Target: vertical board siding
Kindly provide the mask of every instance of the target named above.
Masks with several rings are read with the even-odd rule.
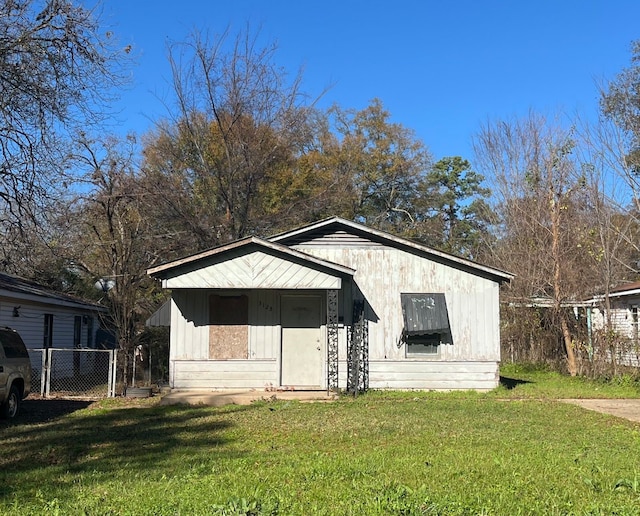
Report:
[[[207,298],[209,291],[203,290],[174,290],[172,294],[171,323],[171,359],[184,359],[203,360],[208,359],[209,345],[208,302]]]
[[[405,360],[405,349],[401,342],[403,327],[400,293],[444,292],[447,301],[453,344],[441,346],[438,361],[480,360],[499,361],[499,326],[498,283],[453,267],[447,266],[406,251],[389,247],[359,247],[345,248],[323,247],[316,244],[312,246],[299,246],[299,250],[336,263],[356,269],[355,281],[370,305],[375,315],[369,323],[369,351],[371,360]]]
[[[172,294],[171,325],[171,360],[178,360],[192,359],[197,360],[209,360],[209,322],[208,296],[214,292],[231,294],[235,291],[217,291],[204,289],[198,290],[187,290],[175,289]],[[270,290],[246,291],[249,298],[249,331],[248,354],[249,359],[272,359],[278,357],[280,337],[278,292]]]
[[[250,322],[249,357],[253,359],[273,359],[279,356],[280,328],[279,324],[280,318],[280,311],[279,300],[277,292],[272,290],[257,290],[250,293]]]

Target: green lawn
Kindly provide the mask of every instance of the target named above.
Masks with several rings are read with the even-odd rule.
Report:
[[[502,371],[509,384],[491,393],[373,393],[329,403],[263,402],[243,407],[205,408],[156,406],[155,400],[107,400],[46,422],[0,424],[0,514],[129,514],[133,515],[206,514],[354,514],[640,514],[640,425],[556,401],[553,394],[565,388],[574,397],[639,396],[635,382],[608,384],[565,378],[553,373],[506,368]]]

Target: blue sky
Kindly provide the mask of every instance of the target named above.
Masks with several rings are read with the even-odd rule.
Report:
[[[630,63],[630,42],[640,38],[640,2],[629,0],[541,0],[533,2],[512,1],[358,0],[181,0],[104,0],[102,17],[124,44],[132,44],[137,63],[131,88],[123,96],[120,109],[122,131],[146,132],[154,119],[167,113],[160,100],[169,90],[166,42],[185,40],[194,29],[205,29],[217,34],[229,27],[234,34],[248,24],[260,28],[264,40],[278,42],[277,63],[293,74],[304,66],[304,90],[315,96],[332,84],[322,101],[325,106],[337,102],[341,107],[362,109],[375,97],[380,98],[394,121],[412,129],[437,158],[459,155],[472,160],[471,138],[486,121],[521,115],[532,109],[548,113],[579,111],[587,116],[595,116],[598,100],[598,83],[611,78]]]

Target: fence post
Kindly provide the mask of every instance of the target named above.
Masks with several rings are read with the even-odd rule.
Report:
[[[47,362],[46,357],[47,349],[43,348],[41,351],[41,358],[40,391],[40,395],[44,397],[45,393],[45,389],[47,370],[46,372],[47,366]]]
[[[114,395],[113,378],[113,362],[114,358],[113,353],[114,350],[109,350],[109,354],[108,377],[108,397],[113,397]]]
[[[109,371],[110,383],[109,381],[110,392],[109,396],[114,398],[116,394],[117,374],[117,349],[113,349],[109,351],[110,355],[110,366]]]
[[[46,371],[47,369],[46,378],[45,397],[49,398],[50,392],[51,377],[52,361],[52,348],[46,349],[47,356],[47,360]]]

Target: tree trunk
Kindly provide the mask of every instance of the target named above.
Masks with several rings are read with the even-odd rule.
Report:
[[[566,353],[568,373],[572,376],[577,376],[577,363],[571,334],[566,315],[563,310],[562,304],[563,298],[561,284],[562,286],[562,275],[560,249],[560,239],[561,213],[562,211],[561,196],[556,197],[552,189],[549,193],[551,213],[552,256],[554,273],[553,278],[554,304],[556,315],[560,321],[562,336]]]
[[[577,376],[577,362],[575,352],[569,327],[565,314],[561,314],[561,326],[565,348],[567,356],[567,365],[568,371],[571,376]]]

